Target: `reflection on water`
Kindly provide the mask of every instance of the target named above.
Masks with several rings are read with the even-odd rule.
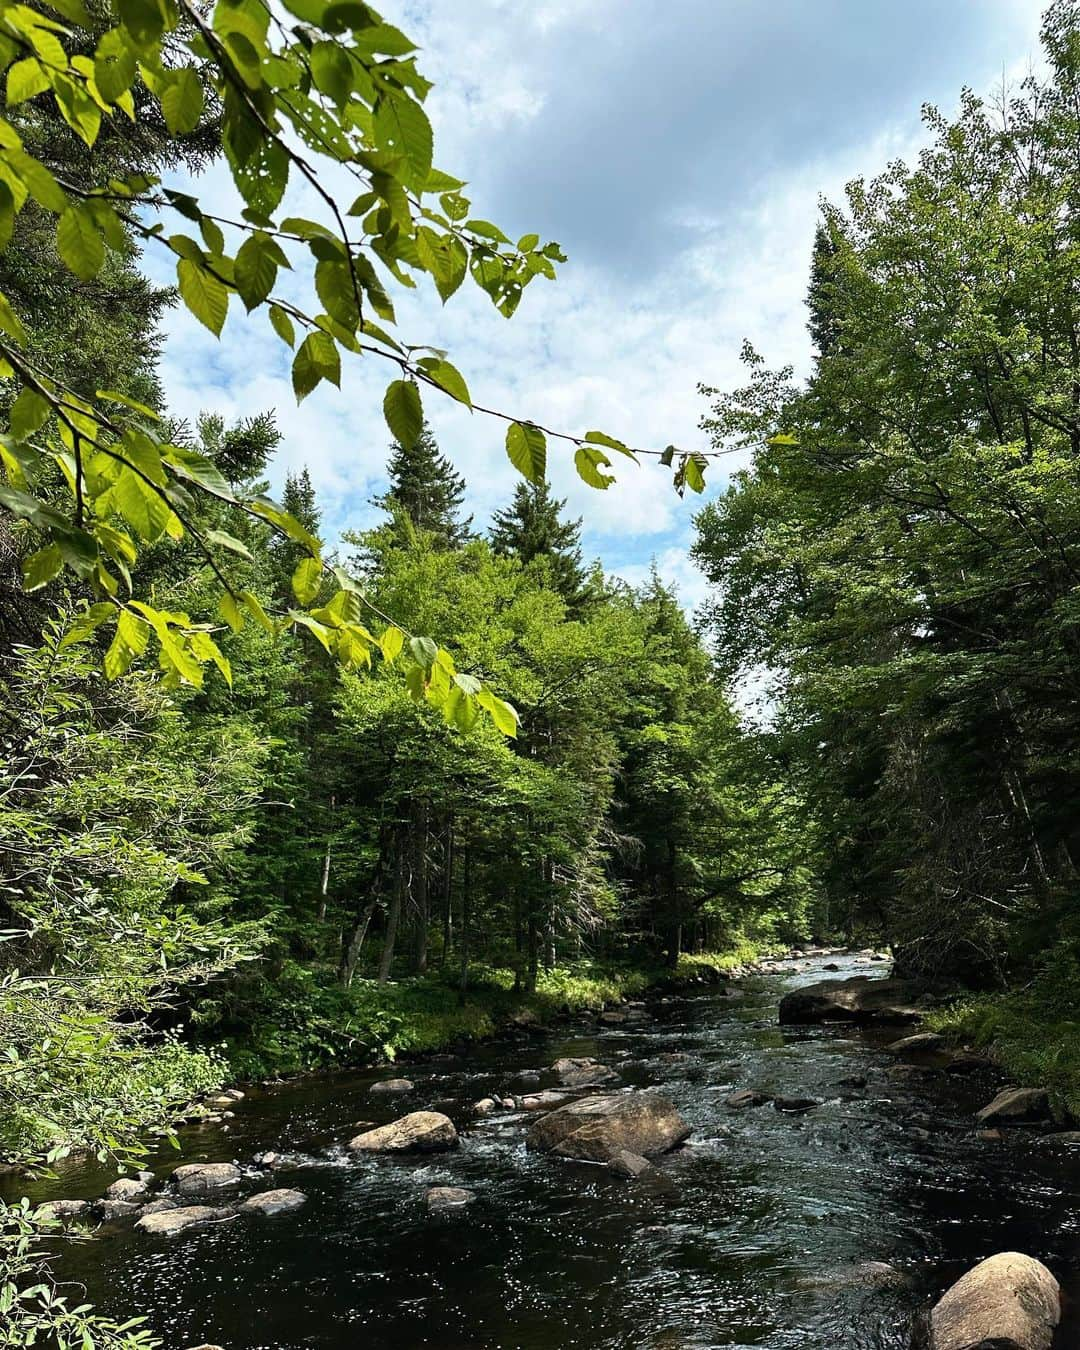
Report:
[[[60,1273],[85,1285],[89,1299],[117,1317],[145,1311],[172,1350],[208,1341],[236,1350],[333,1350],[625,1348],[783,1347],[897,1350],[906,1345],[911,1314],[977,1260],[1003,1249],[1020,1249],[1047,1261],[1069,1289],[1080,1269],[1080,1165],[1026,1138],[995,1145],[974,1139],[970,1114],[994,1089],[989,1078],[898,1079],[873,1040],[840,1029],[777,1028],[774,1007],[782,989],[821,977],[820,962],[806,972],[761,980],[741,998],[712,993],[650,1003],[651,1020],[641,1029],[577,1028],[478,1048],[466,1058],[436,1057],[407,1069],[418,1089],[407,1098],[368,1097],[371,1074],[315,1080],[249,1096],[228,1128],[203,1127],[186,1138],[185,1161],[232,1159],[245,1164],[264,1147],[287,1155],[272,1184],[303,1189],[310,1201],[299,1213],[262,1220],[243,1218],[163,1244],[121,1228],[90,1242],[66,1243]],[[627,1085],[663,1087],[693,1127],[693,1139],[646,1180],[627,1183],[598,1168],[530,1155],[522,1142],[529,1117],[505,1113],[474,1120],[468,1107],[478,1098],[521,1091],[515,1077],[564,1055],[594,1055],[618,1069]],[[415,1161],[347,1157],[342,1148],[356,1119],[382,1121],[425,1106],[446,1111],[464,1132],[459,1152]],[[742,1086],[822,1101],[807,1115],[725,1110],[724,1097]],[[432,1184],[465,1186],[478,1193],[469,1209],[429,1215],[423,1192]],[[99,1195],[110,1178],[87,1169],[31,1194]],[[1061,1345],[1075,1344],[1079,1333],[1065,1325]],[[841,1085],[863,1076],[865,1088]]]

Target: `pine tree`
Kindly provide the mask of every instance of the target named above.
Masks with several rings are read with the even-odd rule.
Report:
[[[586,598],[587,587],[580,546],[581,520],[565,520],[560,516],[567,502],[553,498],[548,482],[537,484],[518,483],[511,506],[494,514],[490,537],[494,553],[517,557],[527,564],[538,558],[546,559],[552,586],[561,594],[572,609],[580,606]]]
[[[425,423],[415,443],[410,447],[394,442],[388,464],[389,487],[385,493],[374,499],[374,504],[396,517],[402,514],[416,527],[432,534],[440,546],[450,549],[461,547],[471,536],[472,516],[463,520],[460,513],[466,490],[465,481],[439,449],[429,426]]]
[[[838,252],[837,244],[826,222],[819,222],[816,228],[812,256],[811,273],[806,302],[809,312],[808,330],[816,353],[819,359],[830,355],[836,348],[839,337],[839,326],[836,315],[835,292],[836,288],[835,263]]]
[[[318,537],[322,513],[317,504],[315,491],[306,465],[299,473],[287,472],[281,503],[282,507],[312,534]],[[295,604],[291,581],[294,570],[307,553],[302,545],[287,539],[276,539],[272,545],[276,563],[274,585],[277,602],[286,609]]]

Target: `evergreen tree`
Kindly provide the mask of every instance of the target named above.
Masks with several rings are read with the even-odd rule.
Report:
[[[808,329],[818,359],[830,356],[837,346],[839,330],[834,293],[836,286],[836,261],[839,250],[829,221],[820,221],[816,227],[812,254],[811,273],[806,302],[809,312]]]
[[[517,557],[527,564],[540,557],[547,561],[549,581],[571,608],[579,607],[586,597],[587,581],[582,565],[580,542],[581,520],[564,520],[561,515],[567,502],[552,497],[547,481],[539,484],[518,483],[511,506],[494,514],[490,537],[493,550],[497,555]]]
[[[471,536],[472,516],[462,519],[460,514],[466,488],[464,480],[454,469],[447,457],[441,454],[429,426],[425,422],[414,444],[408,447],[399,442],[393,444],[388,465],[389,487],[385,493],[374,499],[374,503],[396,519],[404,517],[415,527],[431,533],[441,547],[460,548]]]

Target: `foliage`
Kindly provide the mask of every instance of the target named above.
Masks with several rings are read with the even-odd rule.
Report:
[[[213,333],[221,336],[233,299],[265,319],[292,354],[292,383],[299,401],[325,381],[340,386],[343,353],[385,359],[399,369],[384,398],[386,421],[400,446],[414,447],[422,427],[421,387],[473,407],[466,381],[441,350],[392,337],[395,314],[389,288],[430,280],[445,303],[469,276],[508,318],[535,276],[554,278],[560,247],[527,233],[515,243],[491,222],[474,216],[462,182],[434,166],[432,129],[423,105],[431,85],[415,67],[415,44],[368,5],[291,0],[279,16],[257,0],[222,0],[209,12],[191,0],[59,1],[52,16],[13,0],[0,7],[0,62],[6,74],[6,118],[0,119],[0,248],[10,242],[24,210],[39,218],[59,261],[81,284],[94,282],[114,254],[129,259],[137,243],[174,258],[179,301]],[[231,681],[231,667],[214,634],[218,617],[235,633],[248,623],[305,629],[349,669],[401,658],[413,675],[413,693],[460,719],[485,713],[512,735],[513,710],[473,677],[458,680],[449,656],[428,637],[408,635],[378,612],[349,575],[324,563],[320,540],[265,495],[239,493],[208,457],[178,442],[153,406],[119,387],[80,392],[34,348],[16,297],[0,294],[0,372],[15,382],[0,504],[32,530],[37,546],[24,562],[25,585],[31,592],[70,572],[92,595],[80,635],[115,624],[105,666],[113,678],[154,648],[167,685],[200,685],[209,663]],[[277,618],[234,579],[238,519],[257,518],[304,550],[291,582],[296,604]],[[138,586],[138,556],[164,537],[189,540],[213,578],[214,619],[160,607]],[[192,194],[168,186],[156,169],[213,122],[237,197],[229,217],[208,214]],[[92,158],[51,163],[34,132],[51,117],[92,152],[100,141],[157,133],[157,155],[136,172],[125,163],[101,180]],[[599,431],[570,437],[581,477],[599,489],[612,482],[610,452],[636,458],[622,442]],[[531,422],[510,419],[507,452],[527,478],[543,478],[546,434]],[[206,529],[198,516],[205,496],[227,504],[230,528]],[[703,456],[681,455],[675,484],[701,490]],[[315,218],[284,214],[289,185],[314,201]],[[351,202],[328,189],[336,173],[349,182]],[[325,574],[334,580],[333,594],[315,609]],[[303,274],[301,301],[281,273]],[[385,625],[378,638],[362,620],[367,615]]]

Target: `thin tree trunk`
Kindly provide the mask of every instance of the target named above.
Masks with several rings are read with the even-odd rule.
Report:
[[[453,880],[455,836],[454,829],[454,818],[452,814],[448,817],[447,826],[444,865],[443,927],[443,940],[441,961],[444,966],[449,958],[453,940]]]
[[[396,936],[401,914],[404,888],[405,890],[404,860],[399,849],[395,870],[395,877],[384,937],[384,943],[378,970],[378,982],[383,985],[388,981],[392,965]]]
[[[327,909],[327,900],[331,861],[331,846],[332,830],[328,829],[322,868],[319,899],[317,913],[317,920],[320,924],[325,922]],[[336,798],[331,795],[330,802],[331,814],[335,805]]]
[[[376,898],[374,894],[361,913],[356,917],[343,950],[340,973],[341,984],[346,989],[351,987],[363,945],[376,904]]]
[[[428,960],[429,910],[427,856],[428,836],[428,802],[421,802],[416,807],[417,827],[414,841],[415,855],[412,880],[412,895],[415,908],[415,923],[414,967],[417,974],[426,972]]]
[[[467,843],[464,849],[463,893],[460,941],[460,960],[459,1004],[464,1004],[468,987],[471,931],[472,889],[471,862],[471,849]]]

